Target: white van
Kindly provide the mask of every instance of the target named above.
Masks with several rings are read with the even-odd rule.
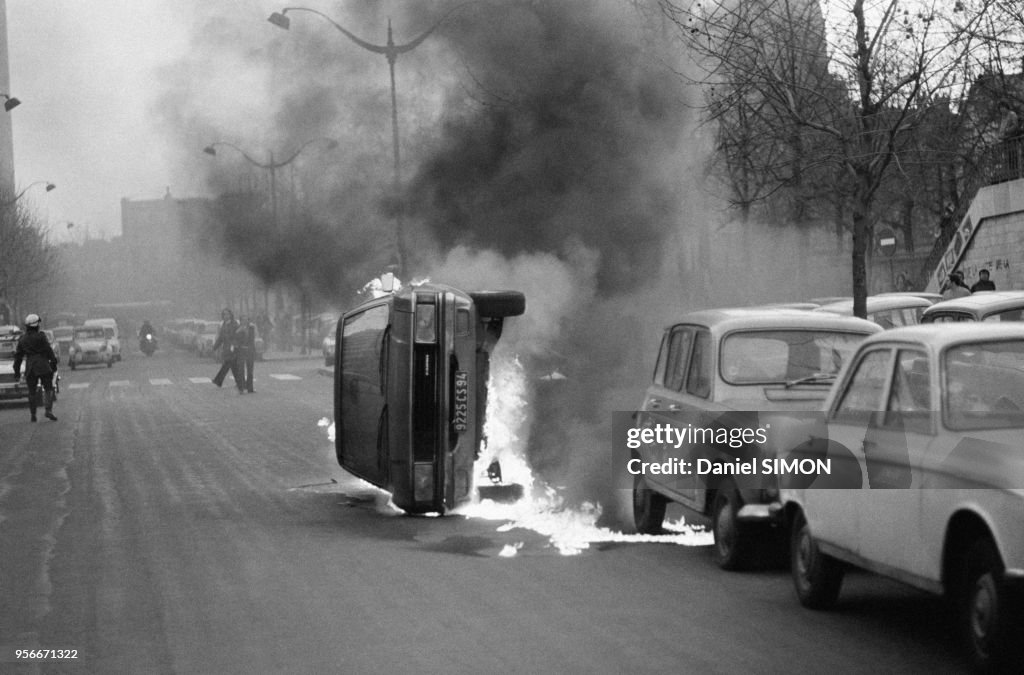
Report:
[[[96,318],[92,319],[87,319],[82,326],[89,327],[102,327],[111,349],[114,361],[121,361],[122,359],[118,324],[114,318]]]

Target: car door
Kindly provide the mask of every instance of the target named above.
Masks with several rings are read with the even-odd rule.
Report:
[[[388,425],[387,386],[388,332],[390,324],[390,302],[386,301],[345,315],[339,326],[340,357],[335,378],[335,446],[339,463],[352,473],[380,487],[386,487],[388,462]]]
[[[892,367],[893,351],[890,346],[877,346],[861,351],[842,386],[842,393],[829,412],[828,425],[829,455],[849,458],[847,469],[855,464],[860,469],[860,476],[849,488],[808,489],[804,496],[808,521],[816,538],[853,552],[858,552],[861,513],[866,491],[855,487],[865,485],[865,469],[864,444],[868,429],[883,409]]]

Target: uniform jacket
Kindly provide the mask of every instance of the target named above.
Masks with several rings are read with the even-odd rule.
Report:
[[[250,322],[243,325],[239,325],[235,333],[235,343],[239,349],[246,350],[251,355],[255,350],[255,344],[256,328],[254,324]]]
[[[58,360],[45,334],[38,330],[29,330],[18,340],[13,366],[15,373],[20,372],[23,359],[25,362],[25,374],[40,377],[52,374],[56,369]]]
[[[215,352],[219,347],[222,351],[222,360],[226,362],[235,359],[236,335],[238,328],[238,323],[233,318],[222,322],[215,342],[212,348]]]

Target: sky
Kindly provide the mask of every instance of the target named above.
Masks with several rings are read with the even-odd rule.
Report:
[[[25,194],[57,237],[110,237],[120,234],[120,199],[160,199],[169,187],[174,196],[194,196],[205,187],[182,167],[170,166],[169,140],[156,123],[152,107],[158,103],[160,68],[181,58],[189,46],[189,31],[202,5],[236,13],[240,22],[252,22],[254,35],[265,26],[272,30],[262,3],[237,0],[7,0],[7,16],[11,91],[23,104],[12,112],[16,184],[20,189],[36,181],[52,181],[58,188],[46,194],[39,185]],[[75,228],[67,230],[67,222],[75,223]]]

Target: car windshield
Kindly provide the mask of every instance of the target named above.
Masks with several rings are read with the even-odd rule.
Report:
[[[58,327],[53,329],[53,332],[56,338],[67,338],[72,337],[73,333],[73,329],[70,327]]]
[[[945,375],[943,410],[946,426],[955,430],[1024,427],[1024,339],[998,342],[957,345],[946,352],[944,361]]]
[[[739,332],[728,335],[722,344],[720,359],[721,377],[729,384],[791,383],[797,381],[819,382],[828,384],[841,367],[866,335],[854,333],[822,330],[772,330]]]
[[[75,330],[74,335],[75,339],[83,340],[84,339],[102,339],[104,336],[104,328],[82,328]]]

